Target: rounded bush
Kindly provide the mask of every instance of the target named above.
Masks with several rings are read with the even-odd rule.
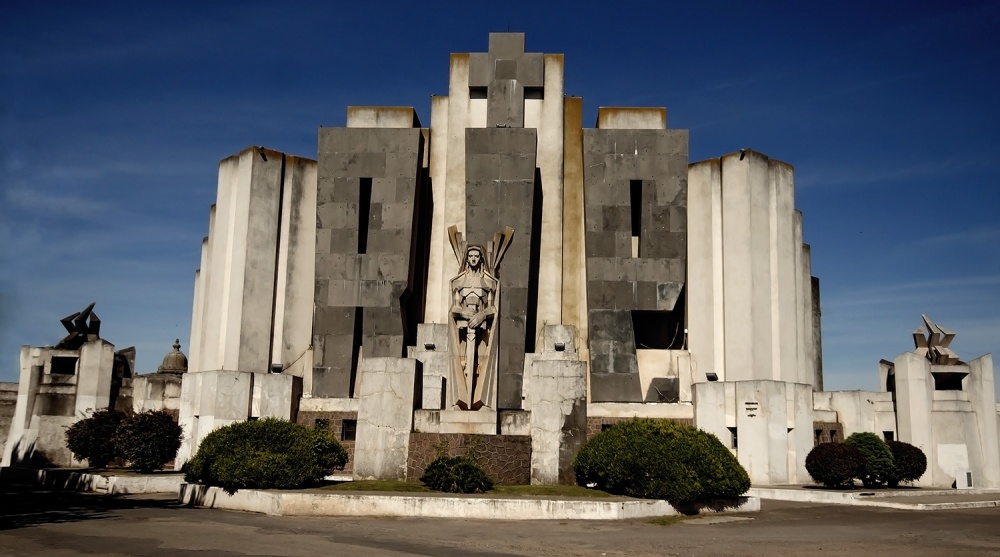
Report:
[[[465,456],[438,456],[426,469],[419,480],[432,490],[453,493],[484,493],[493,489],[493,482],[474,460]]]
[[[130,467],[142,473],[146,473],[161,469],[174,458],[181,444],[182,429],[166,411],[144,411],[126,418],[119,426],[114,437],[114,442],[118,456],[128,462]]]
[[[125,417],[123,413],[115,410],[107,409],[93,411],[91,415],[69,426],[65,434],[67,447],[77,461],[87,460],[90,467],[95,468],[105,468],[116,456],[114,441],[114,434]]]
[[[872,487],[886,483],[893,472],[894,468],[893,456],[888,446],[878,435],[868,432],[859,432],[851,434],[844,442],[859,449],[865,457],[865,464],[863,473],[858,477],[865,487]]]
[[[607,492],[634,497],[664,499],[674,505],[678,505],[713,499],[739,497],[750,488],[750,477],[731,452],[713,435],[695,428],[670,422],[645,419],[635,419],[619,423],[593,437],[582,446],[573,464],[579,485],[594,486]]]
[[[821,443],[813,448],[806,457],[805,466],[813,480],[828,487],[835,487],[850,483],[854,478],[863,476],[865,469],[865,456],[857,447],[843,443]]]
[[[921,449],[908,443],[897,441],[889,441],[887,444],[892,454],[894,462],[893,470],[887,479],[888,486],[897,487],[900,482],[908,482],[917,480],[923,475],[927,467],[927,458]]]
[[[202,441],[195,456],[183,466],[187,481],[221,487],[230,493],[242,488],[257,489],[277,488],[282,489],[296,488],[317,482],[335,470],[343,469],[348,459],[347,452],[327,430],[310,429],[298,424],[273,418],[234,423],[211,432]]]

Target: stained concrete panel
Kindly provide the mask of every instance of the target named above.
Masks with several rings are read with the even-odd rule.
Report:
[[[591,366],[590,400],[602,402],[639,402],[643,401],[635,353],[635,340],[631,317],[633,311],[674,310],[686,279],[687,205],[687,131],[662,129],[666,112],[623,110],[619,124],[626,129],[583,129],[583,171],[588,330]],[[609,126],[619,121],[608,111],[603,120]]]
[[[405,322],[401,299],[406,292],[417,291],[416,306],[422,307],[422,289],[424,262],[414,258],[414,254],[425,255],[417,221],[422,199],[424,135],[420,129],[403,127],[406,110],[371,108],[354,115],[359,122],[373,123],[372,118],[380,119],[378,128],[321,128],[319,135],[319,164],[317,199],[333,200],[316,206],[317,239],[331,238],[325,252],[317,251],[315,261],[315,308],[313,324],[314,364],[312,394],[319,396],[349,396],[357,374],[361,345],[367,357],[401,357],[405,338],[415,338],[414,323]]]
[[[414,410],[416,378],[421,372],[419,363],[415,359],[401,358],[366,358],[361,375],[357,430],[353,474],[355,479],[371,479],[404,480],[406,476],[407,454]]]

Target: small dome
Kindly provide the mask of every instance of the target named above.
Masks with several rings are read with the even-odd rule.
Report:
[[[187,357],[179,350],[181,346],[178,338],[173,345],[173,350],[164,357],[162,365],[157,368],[157,373],[166,373],[179,374],[187,371],[188,363]]]

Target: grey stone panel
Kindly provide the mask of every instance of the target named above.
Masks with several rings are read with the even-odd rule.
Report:
[[[337,391],[338,396],[349,396],[357,359],[353,355],[361,343],[366,357],[401,357],[406,334],[400,304],[401,293],[413,287],[412,253],[421,252],[415,248],[414,224],[418,210],[418,190],[422,185],[423,132],[419,129],[361,128],[322,128],[319,132],[319,160],[317,202],[317,247],[316,268],[317,286],[314,317],[314,343],[324,345],[324,351],[316,350],[315,367],[323,377],[315,390]],[[363,308],[360,321],[355,323],[355,308]],[[368,211],[366,215],[358,215],[366,199]],[[371,192],[362,190],[369,183]],[[365,242],[358,242],[363,231]]]
[[[591,395],[592,402],[642,402],[643,398],[641,394],[641,383],[638,373],[625,375],[615,373],[609,374],[592,371],[590,379]]]
[[[513,79],[498,80],[492,83],[489,89],[487,99],[487,130],[497,127],[522,128],[524,124],[524,86]]]
[[[585,129],[584,134],[584,185],[587,274],[587,296],[591,350],[591,394],[594,401],[643,401],[644,395],[640,390],[631,315],[633,311],[674,310],[685,280],[686,254],[686,208],[688,133],[684,130],[637,130]],[[639,257],[633,257],[633,215],[639,213]],[[632,183],[635,179],[642,182],[640,206],[633,212]]]
[[[509,226],[515,230],[514,239],[500,267],[501,298],[498,317],[500,342],[498,401],[499,409],[521,408],[521,385],[525,352],[528,347],[527,331],[534,330],[534,311],[529,294],[533,283],[537,281],[537,261],[533,262],[533,247],[537,242],[534,218],[541,202],[540,195],[536,196],[536,131],[531,128],[494,128],[466,129],[467,160],[466,171],[466,233],[469,243],[485,245],[498,232]]]
[[[492,73],[489,66],[490,58],[489,54],[485,52],[469,53],[469,87],[487,87],[492,80]]]
[[[525,43],[525,33],[490,33],[488,47],[490,56],[496,59],[515,59],[519,57],[524,53]]]
[[[525,53],[519,57],[517,64],[516,79],[526,87],[544,87],[544,53]]]

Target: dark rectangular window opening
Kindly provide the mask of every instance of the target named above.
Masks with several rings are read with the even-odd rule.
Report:
[[[731,448],[738,449],[738,435],[737,431],[738,431],[736,427],[730,427],[728,428],[731,433]]]
[[[661,310],[631,310],[634,340],[636,349],[667,349],[674,350],[683,349],[685,341],[684,328],[685,317],[682,306],[685,296],[683,290],[678,298],[677,307],[681,308],[673,311]]]
[[[603,424],[601,424],[601,430],[602,432],[607,430],[611,428],[613,425],[614,424],[605,423]]]
[[[371,206],[372,188],[372,178],[361,178],[359,185],[358,220],[358,235],[357,244],[358,254],[363,254],[367,253],[367,248]]]
[[[631,220],[631,235],[633,238],[633,244],[641,236],[642,222],[643,194],[643,180],[630,180],[630,198]],[[638,257],[638,253],[633,253],[634,256]]]
[[[357,420],[350,420],[346,419],[342,421],[341,441],[354,441],[356,438],[357,424]]]
[[[56,375],[74,375],[76,371],[76,366],[78,358],[74,356],[52,356],[51,361],[50,373]]]
[[[486,99],[488,95],[488,88],[480,86],[474,86],[469,88],[470,99]]]
[[[814,444],[817,445],[821,443],[822,443],[822,438],[823,430],[819,429],[816,429],[814,433],[815,433]]]
[[[314,420],[314,429],[319,430],[324,430],[324,431],[329,429],[330,420],[328,419],[318,418]]]
[[[357,306],[354,311],[353,343],[351,356],[350,383],[348,387],[349,398],[354,398],[355,394],[354,390],[360,363],[362,344],[363,346],[364,320],[364,307]]]
[[[890,441],[894,441],[894,432],[892,431],[883,431],[883,435],[884,439],[886,442]]]
[[[838,439],[837,430],[830,430],[830,442],[838,442]]]
[[[527,101],[529,99],[540,100],[544,99],[544,87],[524,87],[524,97]]]
[[[962,391],[963,387],[962,382],[966,374],[962,373],[939,372],[933,374],[934,384],[934,390],[939,391]]]

